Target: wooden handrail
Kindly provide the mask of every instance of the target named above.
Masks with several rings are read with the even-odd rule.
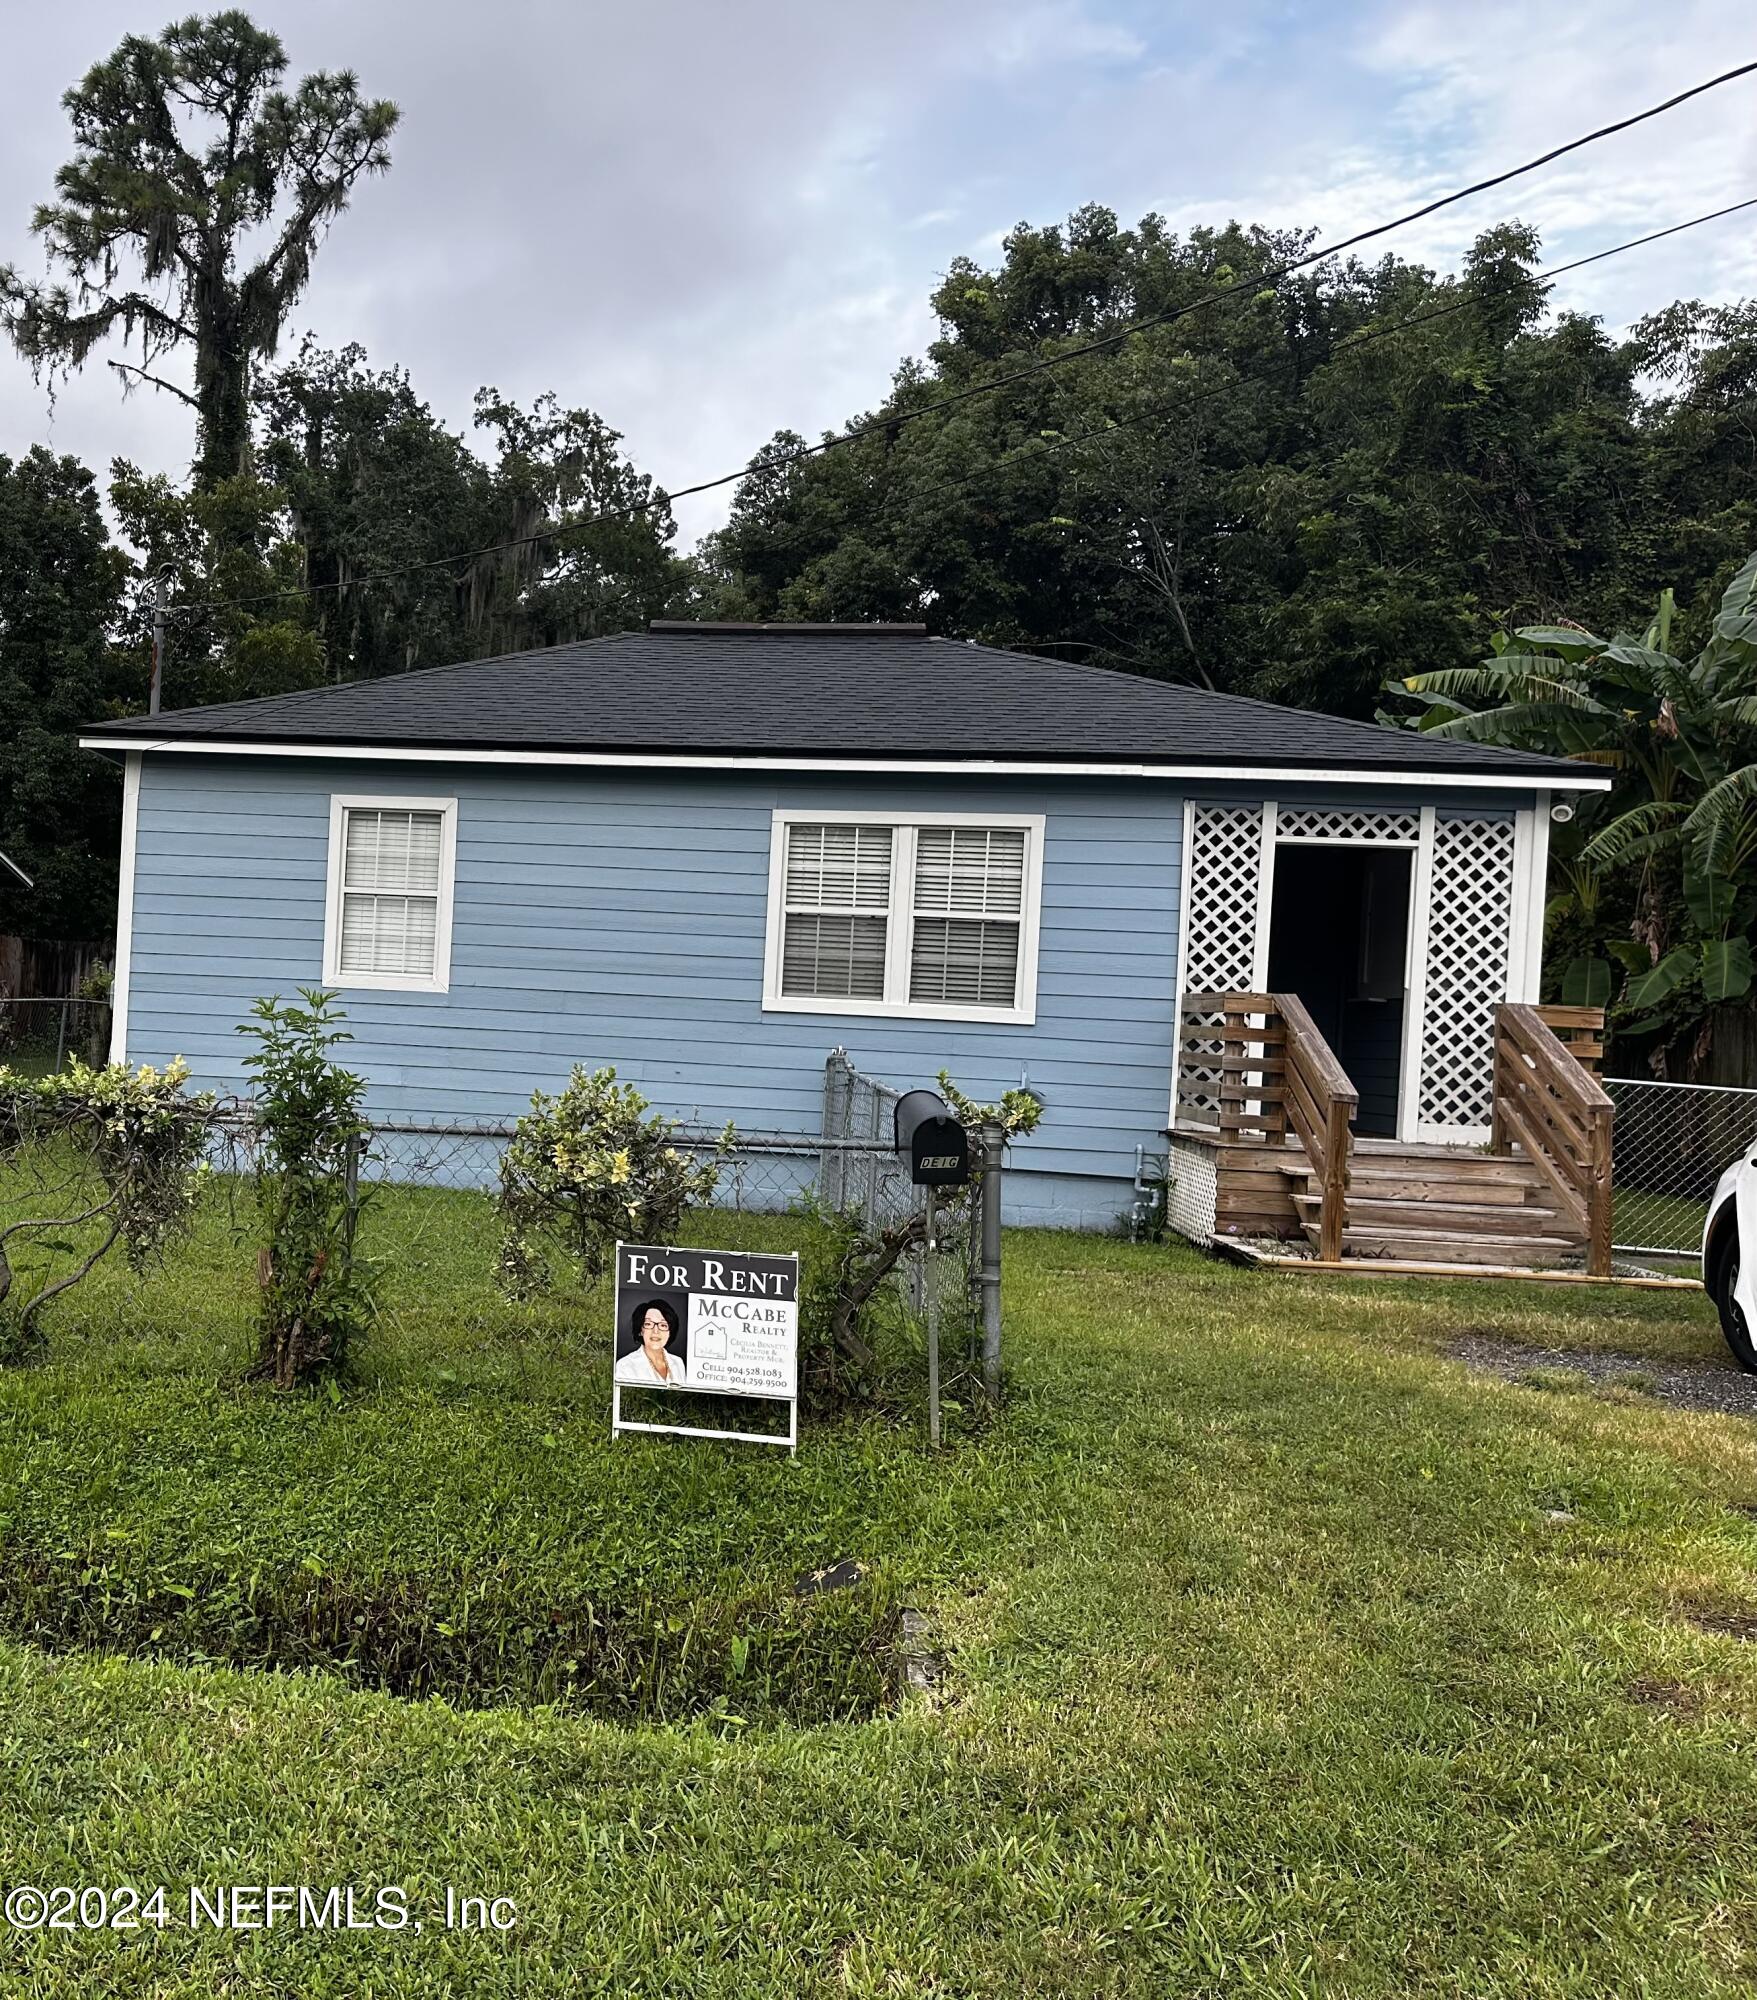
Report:
[[[1283,1101],[1283,1031],[1273,1000],[1267,995],[1241,991],[1198,992],[1186,996],[1180,1028],[1179,1101],[1173,1112],[1176,1123],[1217,1128],[1222,1134],[1278,1142],[1287,1132]]]
[[[1338,1262],[1342,1252],[1357,1092],[1297,995],[1226,991],[1187,994],[1182,1024],[1178,1117],[1197,1102],[1223,1135],[1279,1144],[1291,1132],[1304,1149],[1320,1192],[1319,1254],[1325,1261]]]
[[[1541,1020],[1557,1037],[1581,1066],[1595,1073],[1604,1054],[1605,1009],[1600,1006],[1546,1003],[1537,1006],[1535,1010]]]
[[[1304,1147],[1321,1187],[1319,1255],[1324,1262],[1340,1261],[1343,1247],[1352,1142],[1352,1122],[1358,1106],[1358,1093],[1297,995],[1285,993],[1272,996],[1284,1028],[1288,1090],[1286,1107],[1290,1125]]]
[[[1507,1153],[1515,1141],[1549,1184],[1560,1205],[1586,1237],[1589,1275],[1611,1275],[1613,1101],[1532,1004],[1506,1003],[1496,1008],[1493,1073],[1491,1151]]]

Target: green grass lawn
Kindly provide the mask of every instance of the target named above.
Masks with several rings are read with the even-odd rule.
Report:
[[[47,1361],[0,1373],[1,1622],[0,1871],[7,1883],[171,1884],[175,1916],[188,1884],[401,1885],[423,1932],[0,1934],[6,1992],[58,1995],[1339,1995],[1746,1995],[1757,1967],[1756,1648],[1734,1633],[1756,1604],[1757,1441],[1740,1421],[1486,1380],[1443,1356],[1462,1331],[1555,1347],[1725,1359],[1707,1303],[1693,1295],[1457,1282],[1411,1285],[1247,1273],[1177,1250],[1026,1231],[1007,1240],[1008,1414],[930,1459],[917,1423],[876,1418],[807,1428],[800,1455],[607,1435],[606,1301],[516,1312],[485,1285],[490,1230],[468,1196],[392,1202],[373,1226],[399,1277],[360,1382],[339,1401],[281,1402],[239,1381],[250,1261],[210,1216],[182,1269],[137,1286],[118,1268],[64,1306]],[[929,1697],[898,1688],[889,1621],[902,1604],[928,1611],[945,1670]],[[517,1903],[509,1935],[443,1930],[444,1885]],[[354,1615],[384,1625],[341,1669],[263,1672],[225,1660],[297,1657],[301,1615],[309,1651],[347,1657]],[[458,1699],[389,1695],[426,1632]],[[796,1598],[798,1572],[844,1554],[870,1569],[842,1599]],[[496,1699],[572,1649],[564,1704]]]
[[[1618,1242],[1699,1258],[1709,1203],[1671,1195],[1619,1187],[1613,1191],[1613,1238]]]

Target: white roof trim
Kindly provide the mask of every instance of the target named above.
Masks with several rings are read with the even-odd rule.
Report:
[[[1160,763],[1095,763],[962,759],[804,758],[597,751],[521,750],[224,741],[211,739],[89,735],[78,738],[81,748],[121,753],[134,751],[464,764],[607,767],[642,770],[675,768],[840,773],[1142,778],[1285,784],[1361,784],[1495,790],[1608,790],[1612,780],[1598,774],[1499,774],[1335,766],[1319,768]]]
[[[34,889],[34,882],[25,870],[7,856],[4,852],[0,852],[0,868],[6,871],[27,890]]]

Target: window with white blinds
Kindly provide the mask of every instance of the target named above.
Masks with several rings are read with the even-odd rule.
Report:
[[[1025,883],[1025,835],[1022,830],[931,826],[916,831],[909,998],[918,1003],[1010,1008],[1016,1005]]]
[[[893,828],[861,824],[801,823],[787,826],[784,885],[785,908],[780,990],[788,997],[832,997],[880,999],[884,997],[893,865]]]
[[[331,878],[324,979],[335,984],[443,989],[448,976],[453,801],[332,800]]]
[[[1017,820],[1002,824],[937,814],[931,821],[886,821],[873,816],[836,820],[783,813],[776,816],[765,1005],[815,1010],[1026,1020],[1034,1018],[1035,902],[1041,820]]]

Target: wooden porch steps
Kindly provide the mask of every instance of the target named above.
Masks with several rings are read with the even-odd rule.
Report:
[[[1345,1204],[1344,1257],[1550,1268],[1579,1258],[1586,1242],[1574,1219],[1558,1205],[1547,1181],[1532,1162],[1519,1153],[1494,1156],[1470,1150],[1363,1140],[1354,1152]],[[1323,1197],[1304,1161],[1286,1162],[1294,1177],[1292,1200],[1304,1233],[1316,1248]]]
[[[1548,1236],[1468,1236],[1461,1234],[1438,1235],[1414,1229],[1362,1228],[1349,1224],[1344,1229],[1343,1252],[1344,1258],[1383,1258],[1406,1262],[1444,1262],[1487,1265],[1492,1267],[1553,1268],[1579,1258],[1584,1247],[1580,1241]],[[1316,1247],[1315,1227],[1308,1225],[1306,1234]]]
[[[1520,1238],[1552,1236],[1572,1245],[1581,1240],[1569,1220],[1557,1208],[1519,1201],[1478,1203],[1456,1200],[1406,1200],[1396,1196],[1364,1194],[1357,1187],[1347,1196],[1347,1225],[1350,1230],[1369,1232],[1380,1230],[1409,1231],[1430,1236]],[[1308,1231],[1316,1221],[1321,1199],[1316,1193],[1294,1193],[1294,1205]]]
[[[1360,1095],[1296,993],[1230,990],[1191,992],[1183,999],[1172,1139],[1213,1147],[1213,1157],[1190,1175],[1189,1217],[1196,1240],[1253,1244],[1305,1235],[1326,1270],[1352,1262],[1402,1269],[1525,1269],[1536,1275],[1567,1263],[1601,1279],[1612,1274],[1611,1133],[1614,1105],[1584,1064],[1597,1056],[1597,1010],[1547,1010],[1512,1000],[1494,1006],[1486,1147],[1403,1142],[1355,1134]],[[1204,1216],[1205,1190],[1212,1188],[1212,1223]]]

